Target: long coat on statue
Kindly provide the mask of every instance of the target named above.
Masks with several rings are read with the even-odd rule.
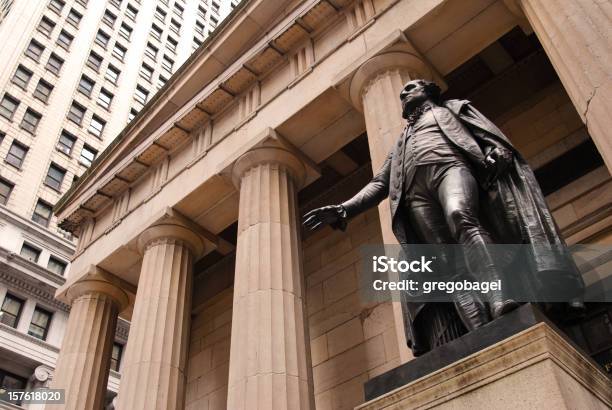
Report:
[[[492,235],[497,243],[527,244],[529,249],[530,276],[536,281],[539,273],[556,272],[575,279],[575,287],[582,288],[582,282],[573,262],[564,252],[549,252],[550,248],[562,250],[565,244],[559,233],[533,172],[524,159],[498,127],[477,110],[466,100],[448,100],[442,104],[449,110],[433,109],[435,119],[444,134],[468,160],[481,187],[481,212],[486,219]],[[400,245],[409,253],[409,244],[419,243],[411,231],[401,203],[405,184],[410,183],[412,176],[404,174],[402,145],[406,135],[402,134],[381,168],[368,185],[352,198],[343,204],[349,217],[376,205],[388,196],[392,215],[392,229]],[[490,170],[485,164],[485,150],[500,146],[510,150],[514,153],[513,163],[507,172],[491,183]],[[415,322],[426,303],[404,303],[404,317],[408,342],[416,354],[421,349],[415,344],[418,339],[415,335]]]

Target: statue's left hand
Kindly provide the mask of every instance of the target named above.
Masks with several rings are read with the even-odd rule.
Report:
[[[502,175],[506,173],[511,165],[513,160],[513,153],[509,150],[505,148],[500,147],[496,147],[487,154],[485,158],[485,162],[491,170],[491,179],[494,180],[498,178]]]

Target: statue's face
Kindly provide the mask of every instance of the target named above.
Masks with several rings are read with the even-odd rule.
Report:
[[[424,84],[422,80],[414,80],[407,83],[402,90],[400,94],[400,98],[402,106],[402,114],[405,119],[407,116],[414,108],[418,106],[424,101],[428,99],[428,95],[425,89]]]

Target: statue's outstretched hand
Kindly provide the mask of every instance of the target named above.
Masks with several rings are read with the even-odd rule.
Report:
[[[347,225],[347,218],[346,211],[342,205],[331,205],[312,210],[304,215],[303,222],[304,227],[313,231],[325,225],[329,225],[334,229],[340,229],[344,231]]]

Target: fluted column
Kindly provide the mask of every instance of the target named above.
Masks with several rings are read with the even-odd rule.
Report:
[[[128,295],[115,283],[109,279],[110,275],[92,266],[89,274],[69,287],[66,296],[71,302],[71,310],[51,386],[53,388],[66,389],[66,401],[62,408],[79,410],[90,409],[102,409],[106,393],[114,336],[118,314],[128,303]],[[51,409],[58,406],[46,406]]]
[[[305,165],[292,153],[278,146],[265,144],[248,152],[238,159],[233,168],[233,177],[240,190],[240,198],[231,341],[228,397],[227,408],[234,410],[314,409],[309,340],[305,315],[303,282],[296,193],[304,179]]]
[[[612,173],[612,136],[609,132],[612,128],[612,46],[612,6],[609,1],[583,0],[505,0],[511,9],[516,12],[520,9],[526,17],[544,48],[549,58],[606,164]]]
[[[168,221],[146,229],[141,235],[139,242],[144,254],[124,362],[117,406],[120,410],[182,409],[184,405],[185,379],[185,365],[188,352],[192,285],[192,266],[195,256],[200,254],[203,247],[201,239],[189,228],[179,223]]]
[[[433,79],[434,74],[427,64],[417,56],[416,52],[404,52],[395,50],[376,55],[365,62],[352,77],[350,87],[350,96],[353,103],[356,107],[363,110],[373,171],[375,173],[381,167],[400,135],[406,123],[402,116],[399,94],[406,82],[416,79]],[[398,347],[401,362],[406,362],[413,357],[407,345],[401,302],[392,302]],[[388,202],[386,199],[378,207],[380,222],[384,244],[396,244],[397,242],[392,230],[392,219]],[[400,300],[397,295],[393,300]]]

